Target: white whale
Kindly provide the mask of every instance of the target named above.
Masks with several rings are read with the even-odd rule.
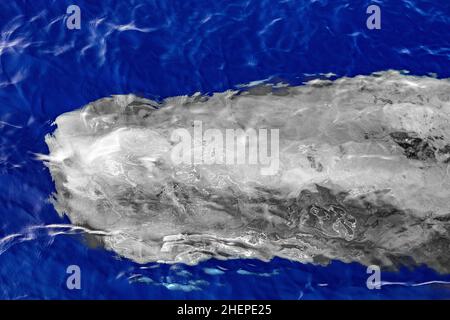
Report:
[[[390,266],[400,263],[416,264],[425,263],[441,272],[450,271],[449,256],[450,183],[449,174],[450,148],[450,80],[412,76],[394,71],[385,71],[367,76],[311,81],[301,86],[260,85],[241,91],[228,91],[207,96],[201,95],[170,97],[160,103],[130,95],[113,96],[95,101],[80,109],[60,115],[55,122],[57,129],[46,138],[50,153],[42,156],[57,186],[53,202],[59,214],[67,214],[73,224],[107,232],[102,238],[104,246],[120,255],[141,263],[156,261],[194,264],[208,258],[255,258],[267,260],[277,256],[303,262],[326,263],[332,259]],[[279,169],[274,175],[262,175],[260,164],[174,163],[171,153],[176,146],[170,135],[177,129],[191,130],[195,121],[201,121],[204,130],[213,129],[223,132],[227,129],[279,129]],[[209,141],[199,141],[202,147],[208,146]]]

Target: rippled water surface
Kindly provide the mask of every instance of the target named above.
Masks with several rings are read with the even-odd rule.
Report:
[[[415,75],[428,75],[444,78],[450,77],[450,3],[446,1],[375,1],[382,9],[382,30],[366,29],[366,9],[371,1],[240,1],[158,1],[76,1],[81,10],[81,30],[67,30],[65,23],[65,11],[72,1],[1,1],[0,9],[0,297],[10,299],[56,298],[62,299],[79,298],[271,298],[275,299],[450,298],[449,274],[439,274],[425,266],[382,272],[382,290],[368,290],[366,286],[366,266],[335,261],[325,266],[306,264],[278,258],[265,262],[257,260],[207,260],[194,266],[151,263],[138,264],[98,247],[85,228],[72,226],[66,217],[61,218],[47,200],[55,189],[48,170],[34,155],[49,153],[43,137],[54,129],[51,124],[59,115],[113,94],[134,94],[155,100],[178,95],[219,92],[264,79],[298,85],[307,80],[330,74],[334,77],[362,75],[389,69],[406,70]],[[66,286],[66,267],[79,264],[82,275],[82,290],[68,290]]]

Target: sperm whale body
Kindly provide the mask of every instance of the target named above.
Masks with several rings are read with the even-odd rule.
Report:
[[[52,201],[58,213],[67,215],[73,224],[102,231],[101,240],[104,247],[139,263],[156,262],[195,264],[205,259],[253,258],[268,260],[276,256],[302,262],[324,264],[333,259],[392,267],[402,264],[426,264],[440,272],[450,272],[450,183],[449,174],[450,152],[450,80],[413,76],[394,71],[385,71],[366,76],[328,80],[314,80],[300,86],[263,84],[243,90],[201,95],[171,97],[159,102],[130,95],[119,95],[95,101],[78,110],[62,114],[55,120],[56,130],[45,138],[50,154],[41,156],[50,172],[57,188]],[[263,175],[261,162],[174,162],[174,149],[180,146],[173,138],[177,130],[192,133],[193,154],[196,142],[204,150],[216,142],[194,134],[196,123],[202,123],[202,130],[214,130],[216,136],[225,137],[226,131],[277,130],[277,171]],[[265,151],[274,161],[274,144]],[[228,150],[234,158],[239,156],[239,150]],[[221,142],[216,146],[228,148]]]

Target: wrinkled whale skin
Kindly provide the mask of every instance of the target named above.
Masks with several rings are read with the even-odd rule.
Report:
[[[41,155],[51,174],[57,188],[52,201],[57,211],[68,216],[73,224],[107,232],[101,239],[106,248],[139,263],[158,262],[195,264],[207,258],[255,258],[267,261],[276,256],[307,263],[325,264],[332,259],[393,267],[403,264],[412,265],[426,264],[440,272],[450,272],[450,182],[449,178],[450,146],[450,80],[412,76],[394,71],[386,71],[367,76],[311,81],[301,86],[273,85],[267,84],[243,90],[201,95],[171,97],[159,102],[130,95],[120,95],[97,100],[80,109],[60,115],[56,120],[57,129],[46,137],[49,155]],[[174,145],[170,134],[177,128],[191,129],[194,121],[202,121],[204,128],[231,129],[279,129],[280,169],[274,176],[261,175],[259,165],[175,164],[169,156]]]

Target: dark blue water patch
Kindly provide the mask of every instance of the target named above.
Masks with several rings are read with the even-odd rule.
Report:
[[[268,263],[254,260],[206,261],[197,266],[139,265],[119,258],[106,250],[89,248],[80,235],[52,235],[29,228],[53,224],[69,224],[68,219],[59,217],[47,200],[54,189],[49,173],[35,157],[35,153],[47,153],[44,136],[53,130],[51,123],[60,114],[80,107],[96,99],[113,94],[132,93],[159,100],[168,96],[223,91],[255,80],[274,79],[297,85],[320,74],[333,73],[337,76],[351,76],[389,69],[406,70],[417,75],[435,74],[441,78],[450,77],[450,2],[437,0],[383,1],[300,0],[296,1],[244,0],[130,1],[30,1],[0,2],[0,239],[0,298],[93,298],[207,298],[353,299],[358,298],[450,298],[448,287],[443,284],[408,286],[433,280],[448,281],[449,275],[439,275],[424,266],[413,270],[403,269],[398,272],[383,272],[381,280],[404,283],[383,286],[381,290],[368,290],[366,268],[357,264],[334,263],[324,267],[276,259]],[[82,290],[71,290],[66,287],[66,267],[72,264],[80,265],[82,273]],[[70,4],[77,4],[81,10],[81,30],[68,30],[65,25],[65,11]],[[368,30],[366,8],[374,2],[382,8],[382,30]],[[17,234],[11,241],[5,237]]]
[[[10,45],[2,49],[0,83],[18,82],[13,85],[3,85],[1,99],[5,108],[30,111],[41,118],[52,119],[61,113],[78,107],[98,98],[119,93],[133,93],[160,98],[199,91],[203,93],[228,90],[238,84],[273,77],[278,77],[292,83],[300,82],[305,74],[334,73],[339,76],[364,74],[387,69],[405,69],[415,74],[435,73],[442,77],[449,77],[450,38],[448,34],[450,5],[447,1],[377,1],[382,11],[382,30],[367,30],[366,25],[366,8],[373,2],[367,1],[235,1],[104,1],[100,4],[87,1],[76,1],[81,10],[81,30],[67,30],[63,14],[72,1],[21,1],[11,3],[1,3],[0,17],[3,39]]]
[[[2,271],[0,276],[2,297],[10,299],[34,299],[38,298],[59,299],[102,299],[106,298],[123,299],[219,299],[353,299],[357,298],[376,299],[395,299],[450,298],[450,288],[448,284],[438,284],[418,285],[433,279],[437,281],[450,281],[450,276],[439,275],[425,267],[418,268],[414,270],[403,269],[399,272],[382,272],[382,281],[400,283],[389,285],[383,285],[381,289],[368,290],[366,286],[367,275],[365,267],[357,264],[347,264],[336,261],[325,267],[298,263],[276,258],[269,263],[253,260],[231,260],[225,261],[209,260],[196,266],[157,264],[138,265],[126,260],[117,259],[109,252],[99,249],[90,249],[70,236],[62,235],[52,239],[42,237],[16,244],[0,256]],[[67,275],[66,268],[72,264],[78,264],[81,270],[81,290],[68,290],[66,284]]]

